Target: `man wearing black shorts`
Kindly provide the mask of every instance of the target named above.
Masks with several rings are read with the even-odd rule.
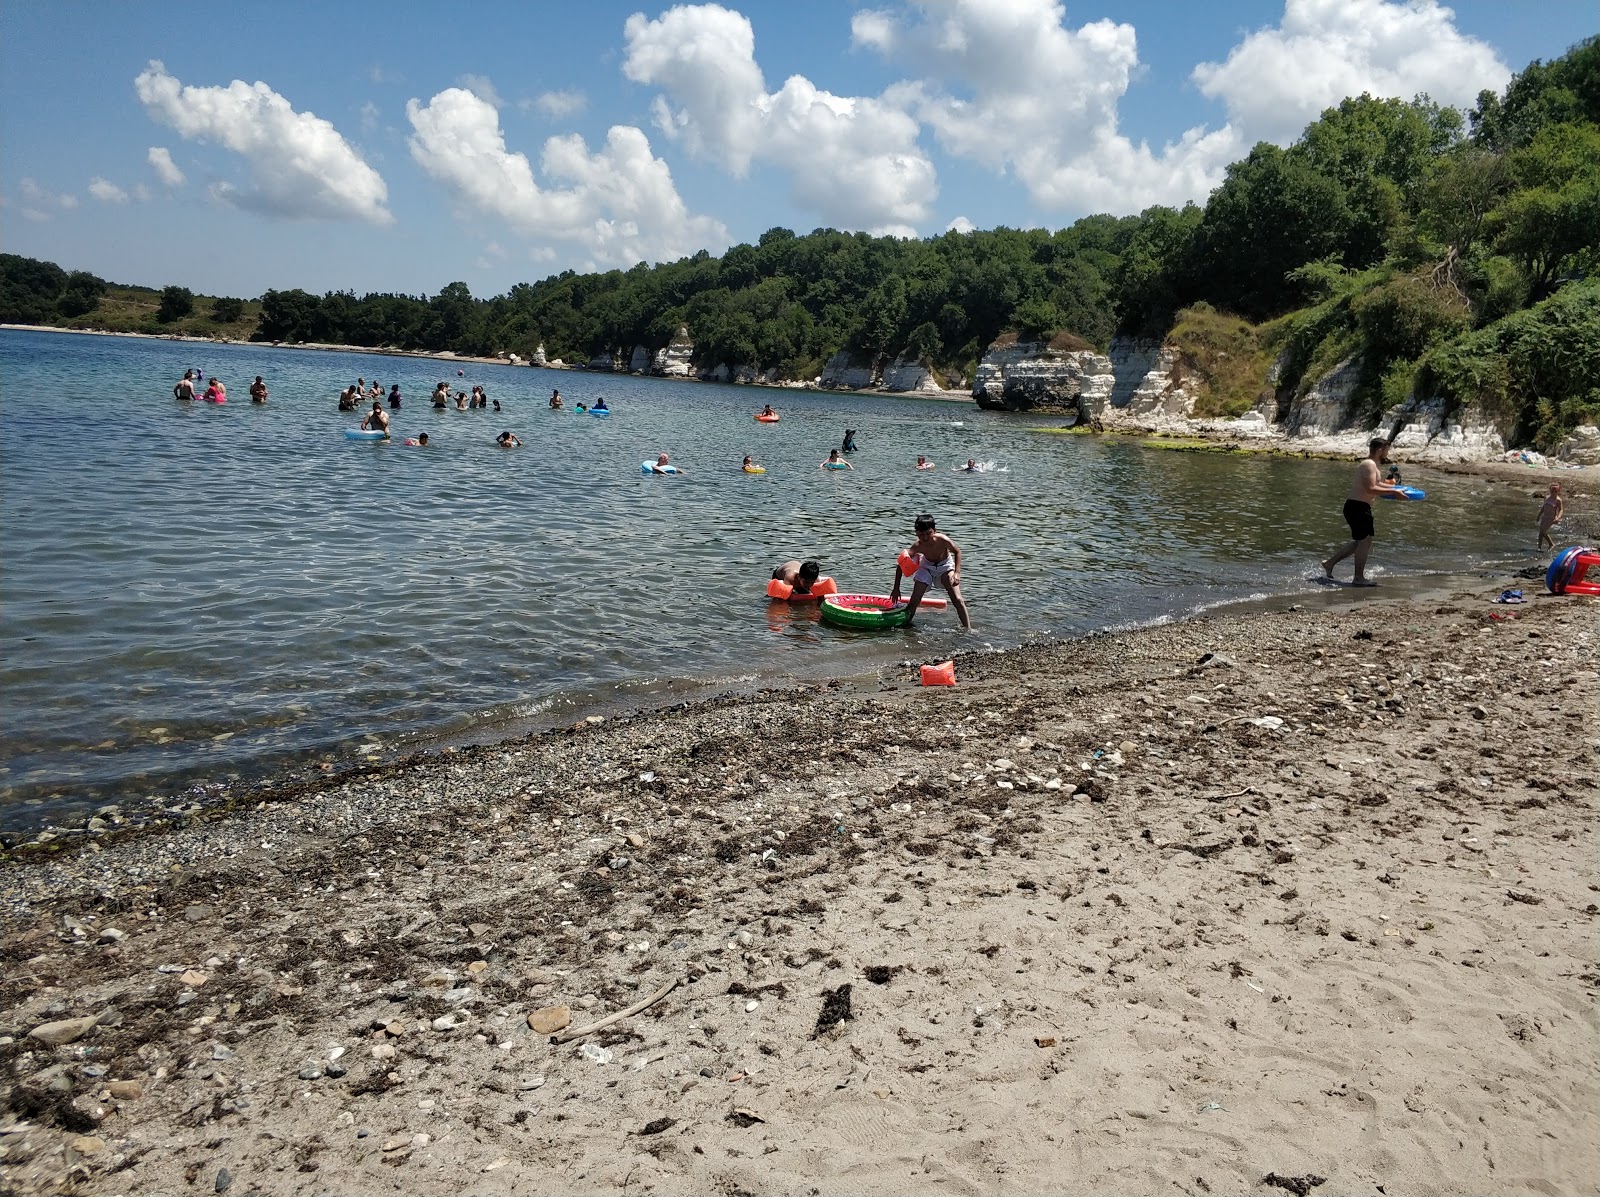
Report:
[[[1387,460],[1389,442],[1381,437],[1369,441],[1369,455],[1359,463],[1350,492],[1343,509],[1343,515],[1350,529],[1352,539],[1334,555],[1321,563],[1326,577],[1332,579],[1334,566],[1348,557],[1354,556],[1354,585],[1362,587],[1376,586],[1365,575],[1365,567],[1375,533],[1372,502],[1380,492],[1396,490],[1396,486],[1383,480],[1380,475],[1380,468]]]

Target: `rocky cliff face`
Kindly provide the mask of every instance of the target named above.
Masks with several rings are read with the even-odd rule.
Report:
[[[1158,342],[1118,337],[1105,355],[1091,350],[1054,348],[1037,342],[1001,341],[991,346],[978,367],[972,395],[981,408],[1077,417],[1074,422],[1114,431],[1263,442],[1277,440],[1289,447],[1317,452],[1365,454],[1367,442],[1376,435],[1392,438],[1397,458],[1418,461],[1488,460],[1504,453],[1504,437],[1487,416],[1474,408],[1450,409],[1441,401],[1416,396],[1384,413],[1374,427],[1361,417],[1355,393],[1362,373],[1360,360],[1343,360],[1296,395],[1270,396],[1237,418],[1208,418],[1193,414],[1205,381],[1173,347]],[[1600,455],[1599,432],[1592,443],[1578,436],[1566,451],[1572,461]],[[1268,381],[1276,384],[1276,366]]]
[[[636,374],[642,374],[648,371],[652,362],[652,353],[643,345],[636,345],[632,351],[629,361],[628,372]]]
[[[689,337],[686,326],[680,325],[668,345],[658,350],[654,356],[651,369],[654,374],[665,377],[689,377],[693,374],[692,359],[694,344]]]
[[[880,384],[881,374],[873,361],[858,357],[846,351],[842,351],[833,355],[824,366],[817,380],[822,388],[834,390],[855,390],[872,388]]]
[[[1026,411],[1077,416],[1079,422],[1089,422],[1111,396],[1114,382],[1109,358],[1092,350],[1059,348],[1040,342],[996,342],[983,357],[974,376],[973,396],[980,407],[991,410]]]
[[[902,355],[897,357],[882,372],[882,386],[888,391],[894,393],[919,393],[942,394],[945,389],[939,377],[919,361]]]

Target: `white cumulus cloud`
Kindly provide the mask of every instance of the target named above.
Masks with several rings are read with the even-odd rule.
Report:
[[[457,83],[485,102],[498,109],[503,106],[501,97],[487,76],[468,73],[458,77]]]
[[[251,85],[236,79],[226,87],[185,87],[155,60],[135,80],[136,93],[151,115],[190,140],[211,139],[248,160],[252,185],[245,191],[224,182],[212,188],[218,198],[242,208],[291,219],[361,219],[377,225],[391,222],[385,183],[328,121],[307,112],[296,112],[289,101],[261,81]]]
[[[124,204],[128,202],[129,197],[126,190],[102,177],[96,176],[89,183],[87,189],[90,195],[99,202],[114,204]]]
[[[1288,145],[1326,108],[1363,93],[1409,100],[1423,91],[1442,104],[1469,106],[1481,89],[1502,90],[1512,74],[1492,47],[1455,29],[1453,11],[1432,0],[1287,0],[1280,25],[1253,32],[1232,49],[1224,63],[1201,63],[1191,76],[1202,93],[1225,104],[1231,123],[1241,128],[1250,141],[1267,140]]]
[[[581,91],[574,88],[555,91],[547,91],[530,100],[521,101],[520,107],[535,110],[551,120],[561,119],[579,113],[587,107],[587,96]]]
[[[712,218],[690,214],[678,193],[666,163],[654,156],[644,132],[629,126],[612,126],[603,147],[592,153],[581,135],[553,137],[545,142],[540,164],[542,174],[564,186],[540,186],[527,155],[507,149],[495,107],[463,87],[438,92],[426,105],[412,98],[406,111],[414,130],[409,140],[411,156],[428,174],[445,185],[463,207],[498,218],[525,237],[564,242],[590,254],[590,266],[631,266],[641,261],[671,260],[707,248],[718,252],[728,244],[727,230]]]
[[[1135,28],[1104,19],[1069,29],[1064,7],[1053,0],[915,0],[900,9],[858,12],[852,23],[853,41],[916,69],[920,76],[891,88],[885,96],[928,124],[945,150],[1002,174],[1013,174],[1042,207],[1075,211],[1136,211],[1153,203],[1178,203],[1204,194],[1221,179],[1224,167],[1241,149],[1233,132],[1192,129],[1158,152],[1119,133],[1117,108],[1139,65]]]
[[[30,177],[19,179],[18,188],[24,204],[18,211],[28,220],[41,222],[50,220],[54,214],[50,209],[75,210],[79,205],[78,197],[72,193],[56,194],[43,187]]]
[[[966,234],[975,231],[977,226],[966,215],[958,215],[949,222],[945,231],[952,231],[961,234]]]
[[[682,142],[692,155],[719,162],[737,178],[746,174],[753,162],[768,163],[788,173],[796,200],[838,226],[913,235],[937,194],[935,168],[919,145],[917,120],[884,98],[839,96],[818,88],[804,76],[794,75],[771,94],[755,57],[754,32],[746,16],[714,3],[676,6],[652,21],[637,13],[625,23],[626,56],[623,69],[629,80],[663,89],[653,105],[658,125],[668,137]]]
[[[150,147],[147,153],[147,160],[160,182],[169,189],[183,186],[186,182],[186,175],[173,161],[170,151],[164,147]]]

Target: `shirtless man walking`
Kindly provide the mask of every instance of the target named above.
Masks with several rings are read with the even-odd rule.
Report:
[[[1378,585],[1365,577],[1365,568],[1375,533],[1372,501],[1380,493],[1400,488],[1383,480],[1379,469],[1387,460],[1389,442],[1381,437],[1369,441],[1369,455],[1359,463],[1349,494],[1343,508],[1343,515],[1350,528],[1352,539],[1334,555],[1321,563],[1326,577],[1333,579],[1333,567],[1348,557],[1354,556],[1354,586],[1367,587]]]

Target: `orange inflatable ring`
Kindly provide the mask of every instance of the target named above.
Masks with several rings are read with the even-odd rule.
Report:
[[[812,586],[809,592],[796,594],[791,585],[779,579],[770,579],[767,586],[767,597],[775,600],[795,602],[819,601],[824,596],[837,593],[839,589],[831,576],[820,576]]]
[[[769,415],[767,414],[756,414],[754,418],[757,422],[770,423],[774,423],[779,422],[780,416],[775,412]]]

